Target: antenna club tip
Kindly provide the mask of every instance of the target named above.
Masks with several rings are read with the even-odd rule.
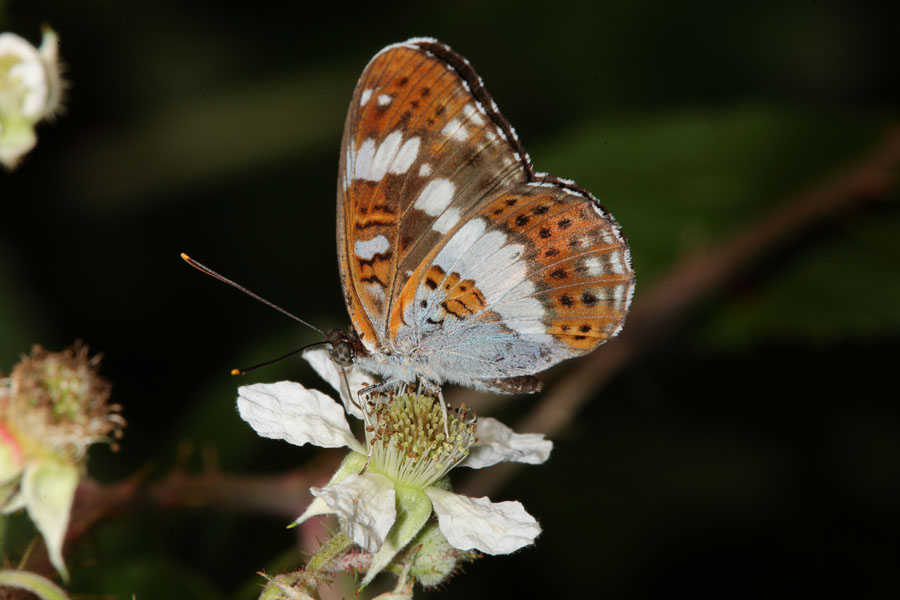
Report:
[[[243,374],[243,372],[241,369],[235,368],[231,370],[230,373],[233,376],[235,376]]]
[[[191,259],[186,253],[182,252],[180,253],[180,257],[184,260],[189,262]]]

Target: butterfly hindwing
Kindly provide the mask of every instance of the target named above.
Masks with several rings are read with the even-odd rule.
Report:
[[[632,290],[632,276],[627,247],[614,222],[592,198],[577,187],[550,181],[533,181],[499,193],[481,203],[478,212],[450,234],[408,282],[395,307],[391,323],[401,323],[396,327],[394,342],[400,348],[414,348],[430,357],[428,367],[441,379],[497,389],[498,385],[478,385],[483,381],[531,375],[565,359],[584,354],[615,335],[623,324]]]

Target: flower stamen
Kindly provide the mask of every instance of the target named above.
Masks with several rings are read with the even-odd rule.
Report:
[[[449,471],[468,456],[470,446],[475,442],[475,419],[464,406],[445,417],[438,399],[432,396],[417,394],[406,394],[388,397],[387,401],[368,403],[366,413],[366,434],[369,450],[367,466],[371,463],[373,470],[390,478],[399,485],[415,488],[425,487],[444,477]]]

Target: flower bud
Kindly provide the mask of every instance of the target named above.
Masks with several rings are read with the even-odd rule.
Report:
[[[37,140],[34,128],[39,121],[50,118],[59,110],[63,86],[57,52],[58,38],[53,30],[45,27],[41,47],[37,49],[18,35],[11,33],[0,33],[0,163],[10,169],[14,168],[22,157],[33,148]]]
[[[86,346],[77,343],[63,352],[51,353],[37,346],[14,367],[10,376],[0,380],[0,507],[6,514],[24,507],[44,538],[51,562],[66,579],[67,573],[62,556],[62,548],[75,491],[84,468],[87,449],[93,442],[119,439],[125,422],[119,413],[120,406],[108,404],[110,384],[97,373],[99,356],[90,357]]]
[[[409,569],[409,575],[413,576],[423,587],[428,588],[440,585],[452,576],[456,571],[459,564],[465,562],[472,562],[481,556],[479,552],[459,550],[451,546],[439,529],[436,522],[430,521],[418,534],[409,545],[409,552],[414,553],[413,561]]]

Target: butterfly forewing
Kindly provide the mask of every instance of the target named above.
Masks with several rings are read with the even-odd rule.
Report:
[[[365,344],[389,341],[388,318],[395,296],[432,249],[488,196],[506,185],[526,180],[527,175],[514,145],[509,140],[515,135],[499,126],[489,115],[491,103],[486,94],[479,100],[472,95],[472,85],[481,85],[475,74],[471,84],[463,78],[468,65],[461,57],[455,66],[431,51],[445,48],[427,40],[391,46],[379,53],[366,68],[354,93],[345,128],[339,186],[339,251],[345,291],[352,317]]]
[[[617,333],[623,324],[632,293],[633,277],[627,245],[613,219],[586,190],[571,182],[535,172],[523,148],[467,61],[435,40],[418,39],[386,48],[370,62],[357,85],[345,125],[338,190],[338,243],[343,287],[353,325],[369,353],[362,365],[389,378],[409,379],[421,376],[436,382],[451,381],[498,391],[522,391],[534,388],[533,374],[567,358],[587,352]]]

